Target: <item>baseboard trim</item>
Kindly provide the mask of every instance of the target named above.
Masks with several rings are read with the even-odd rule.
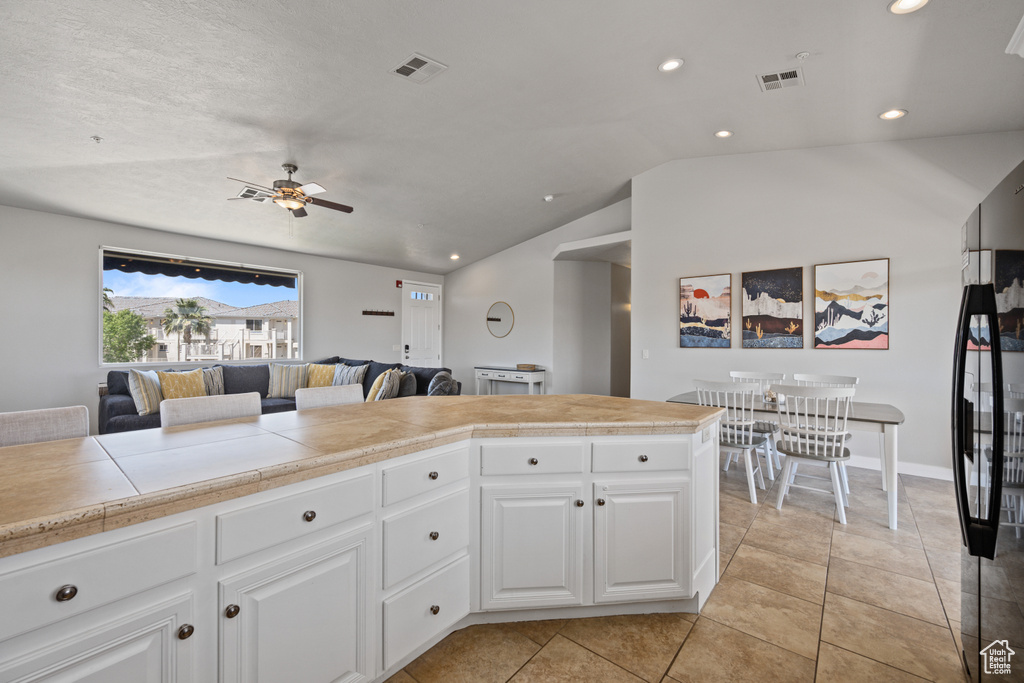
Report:
[[[905,462],[898,462],[898,473],[953,482],[953,468]],[[851,466],[881,471],[880,458],[853,454],[850,459],[849,464]]]

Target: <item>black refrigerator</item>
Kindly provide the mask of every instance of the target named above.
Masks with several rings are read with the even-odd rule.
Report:
[[[1024,167],[1024,161],[1001,182],[972,214],[963,228],[961,264],[962,296],[955,349],[952,400],[954,487],[963,538],[961,557],[961,636],[963,668],[971,681],[1024,681],[1024,492],[1015,473],[1024,462],[1014,435],[1024,430],[1024,412],[1013,412],[1024,391]]]

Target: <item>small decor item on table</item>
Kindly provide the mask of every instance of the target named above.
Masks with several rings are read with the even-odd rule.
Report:
[[[763,402],[767,404],[775,404],[777,401],[777,394],[773,390],[769,389],[764,392]]]
[[[889,258],[873,260],[815,265],[814,270],[815,306],[815,326],[814,349],[888,349],[889,280]]]
[[[743,297],[742,304],[742,348],[803,348],[803,308],[802,304],[803,290],[803,269],[799,267],[741,273]]]
[[[679,343],[681,348],[729,348],[731,343],[731,274],[716,275],[684,278],[680,279]]]
[[[532,372],[538,370],[538,366],[534,364],[517,364],[516,369],[519,371]]]

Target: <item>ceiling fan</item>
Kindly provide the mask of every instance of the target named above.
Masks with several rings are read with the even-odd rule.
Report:
[[[297,165],[286,163],[281,166],[288,174],[288,180],[274,180],[273,189],[235,178],[227,178],[242,183],[248,186],[240,195],[228,199],[250,199],[263,202],[269,199],[291,211],[293,216],[301,218],[307,215],[305,208],[306,204],[318,206],[348,213],[354,212],[352,207],[311,196],[327,191],[321,185],[312,182],[301,185],[290,178],[298,169]]]

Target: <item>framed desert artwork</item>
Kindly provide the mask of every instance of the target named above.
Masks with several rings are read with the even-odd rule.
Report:
[[[789,268],[742,273],[742,348],[803,348],[803,267]]]
[[[889,258],[881,259],[816,265],[814,269],[815,307],[814,322],[815,326],[814,349],[889,349]]]
[[[731,274],[681,278],[679,282],[680,311],[679,316],[679,343],[681,348],[729,348],[731,341]]]
[[[993,281],[995,288],[996,304],[999,326],[1000,347],[1002,351],[1024,352],[1024,251],[1014,250],[995,250]]]

